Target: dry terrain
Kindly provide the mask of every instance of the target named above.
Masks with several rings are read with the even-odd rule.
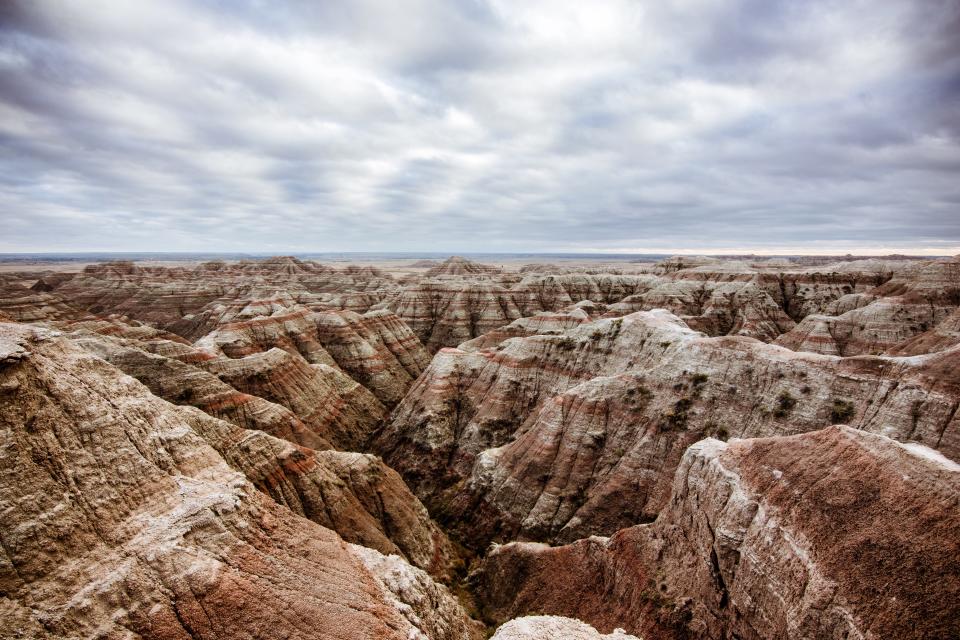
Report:
[[[239,260],[19,261],[0,266],[0,638],[247,638],[548,639],[959,638],[960,625],[960,258],[785,258],[677,256],[657,261],[515,258],[484,262],[464,258],[315,261],[290,257]]]

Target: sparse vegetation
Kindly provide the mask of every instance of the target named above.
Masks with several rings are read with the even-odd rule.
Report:
[[[584,444],[597,448],[602,448],[606,440],[607,436],[606,432],[601,432],[597,433],[587,433],[588,441]]]
[[[831,406],[830,419],[831,424],[841,424],[849,422],[855,416],[855,408],[850,402],[840,399],[834,399]]]
[[[787,391],[783,391],[778,395],[776,406],[773,412],[774,417],[781,419],[787,417],[793,410],[797,403],[797,400]]]
[[[639,406],[646,405],[653,396],[653,392],[641,384],[640,386],[628,388],[625,394],[627,404],[635,408]]]
[[[727,429],[718,425],[715,421],[710,421],[705,425],[704,436],[707,437],[712,437],[723,441],[727,441],[729,437],[729,433]]]
[[[917,400],[912,403],[911,410],[911,421],[912,425],[911,434],[915,431],[919,423],[919,421],[922,415],[921,408],[923,404],[923,400]]]
[[[693,401],[689,398],[684,397],[677,401],[674,405],[673,409],[663,414],[663,420],[661,424],[661,428],[666,431],[682,429],[687,425],[689,414],[689,409],[693,406]]]
[[[623,320],[618,318],[611,322],[612,330],[613,328],[611,335],[611,339],[615,339],[619,334],[622,328]]]

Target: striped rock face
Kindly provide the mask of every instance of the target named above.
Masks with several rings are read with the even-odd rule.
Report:
[[[949,638],[960,633],[956,604],[960,589],[960,545],[954,533],[960,525],[960,466],[926,447],[909,445],[847,427],[835,427],[797,436],[724,442],[708,439],[688,448],[676,473],[669,502],[655,523],[624,529],[609,538],[593,537],[561,548],[532,543],[512,543],[495,548],[476,577],[481,592],[496,618],[505,619],[531,611],[580,618],[602,631],[620,627],[648,638],[833,638]],[[937,589],[926,588],[930,576],[936,576]]]
[[[667,502],[673,476],[685,448],[704,437],[747,438],[797,434],[841,422],[905,441],[918,441],[960,460],[960,393],[955,374],[946,373],[960,364],[958,349],[912,358],[880,356],[845,358],[798,352],[746,338],[711,338],[692,330],[670,313],[653,311],[584,324],[563,334],[509,339],[497,348],[479,351],[441,350],[373,444],[402,475],[431,510],[469,544],[480,550],[489,542],[519,538],[562,543],[593,534],[608,535],[632,523],[653,520]]]
[[[0,585],[4,594],[0,630],[2,637],[120,637],[132,634],[145,638],[394,638],[401,640],[430,637],[471,638],[478,631],[448,593],[421,572],[405,591],[390,586],[390,572],[379,575],[369,557],[347,545],[334,531],[298,516],[260,491],[225,459],[248,471],[237,457],[282,459],[285,471],[266,473],[275,482],[295,466],[308,473],[309,456],[245,446],[229,425],[190,408],[178,408],[156,397],[134,379],[57,335],[19,325],[0,324],[0,431],[3,473],[0,477],[0,507],[5,514]],[[424,609],[426,601],[445,603]]]
[[[283,638],[399,638],[423,640],[498,638],[958,638],[957,462],[960,455],[960,260],[675,257],[655,264],[629,262],[483,265],[457,256],[444,262],[326,265],[290,257],[168,266],[115,262],[56,270],[4,270],[0,279],[0,637]]]

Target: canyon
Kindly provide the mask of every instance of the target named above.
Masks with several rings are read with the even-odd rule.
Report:
[[[960,258],[780,258],[680,256],[653,261],[552,260],[487,264],[461,257],[388,263],[353,261],[329,264],[290,257],[163,264],[113,260],[68,270],[55,263],[5,268],[0,275],[0,636],[14,638],[397,638],[408,639],[957,638],[960,631]]]

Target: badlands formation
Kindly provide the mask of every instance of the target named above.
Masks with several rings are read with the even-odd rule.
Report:
[[[26,267],[0,271],[0,638],[225,638],[570,639],[959,638],[960,623],[960,259],[738,260],[683,256],[654,263],[485,265],[462,258],[414,262],[400,270],[360,264],[333,266],[292,258],[155,266],[129,262],[92,264],[78,271]]]

